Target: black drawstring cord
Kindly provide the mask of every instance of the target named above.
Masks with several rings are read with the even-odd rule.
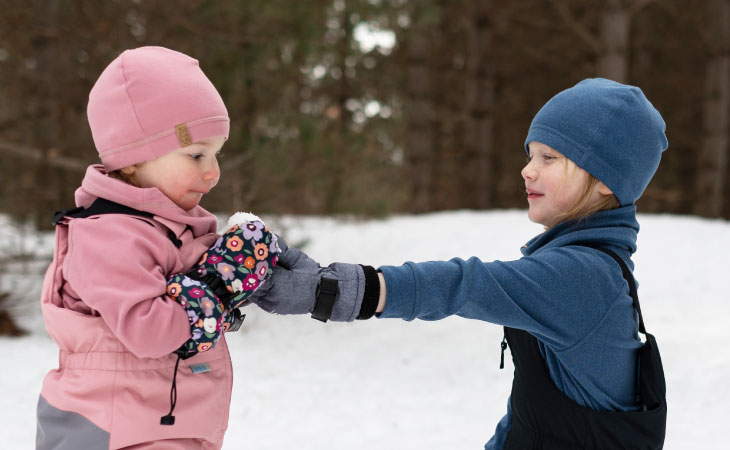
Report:
[[[174,425],[175,421],[175,417],[172,414],[176,405],[177,396],[176,383],[176,377],[178,369],[179,362],[181,358],[178,353],[177,358],[175,365],[170,395],[170,401],[171,407],[169,413],[166,415],[161,417],[160,424],[163,425]]]
[[[503,369],[504,367],[504,354],[507,347],[506,336],[505,334],[501,343],[501,356],[500,367],[498,368]]]

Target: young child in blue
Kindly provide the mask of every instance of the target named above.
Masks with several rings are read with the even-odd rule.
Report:
[[[323,268],[295,248],[284,251],[271,282],[252,300],[265,310],[286,314],[313,313],[313,318],[347,321],[372,317],[437,320],[453,315],[503,325],[516,367],[512,393],[505,414],[485,448],[491,450],[526,448],[563,449],[662,448],[667,409],[655,413],[637,399],[637,356],[643,344],[638,335],[639,322],[629,289],[638,229],[635,204],[656,171],[667,144],[664,121],[639,88],[603,79],[587,79],[551,98],[532,120],[524,145],[529,159],[521,174],[525,182],[530,220],[544,225],[546,230],[522,247],[523,257],[517,260],[484,262],[476,258],[386,266],[378,268],[338,263]],[[628,268],[624,278],[620,264],[602,250],[612,251]]]

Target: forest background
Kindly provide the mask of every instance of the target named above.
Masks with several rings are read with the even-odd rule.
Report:
[[[225,146],[220,186],[204,199],[203,206],[212,211],[252,210],[264,214],[351,214],[367,217],[441,210],[525,207],[524,188],[519,172],[525,160],[522,144],[531,118],[548,98],[584,78],[600,76],[640,86],[665,118],[670,146],[655,178],[638,204],[639,212],[662,212],[730,218],[730,0],[247,0],[188,0],[174,1],[124,0],[0,0],[0,212],[49,229],[49,213],[70,206],[86,166],[98,160],[85,115],[88,92],[103,68],[124,49],[159,44],[194,56],[219,90],[233,120],[230,139]]]

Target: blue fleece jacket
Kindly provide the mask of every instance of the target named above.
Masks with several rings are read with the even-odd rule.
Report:
[[[597,410],[631,411],[637,409],[634,399],[637,349],[642,345],[638,335],[638,318],[619,265],[606,254],[591,248],[572,244],[579,242],[595,242],[617,253],[633,269],[630,257],[636,250],[636,239],[639,228],[634,205],[599,212],[582,221],[563,223],[530,240],[522,249],[523,257],[517,260],[484,262],[475,257],[465,260],[456,258],[449,261],[416,263],[408,262],[399,267],[381,266],[387,289],[386,307],[380,318],[436,320],[455,315],[525,330],[535,336],[554,382],[561,391],[579,404]],[[495,434],[485,447],[489,450],[500,450],[510,426],[509,404],[507,414],[498,424]]]

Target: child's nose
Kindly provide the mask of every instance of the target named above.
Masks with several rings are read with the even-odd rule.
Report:
[[[521,176],[522,174],[523,179],[527,180],[528,179],[534,179],[536,176],[536,172],[529,161],[523,168],[521,171]]]
[[[220,169],[218,164],[217,159],[214,158],[212,163],[206,170],[203,175],[203,179],[207,181],[214,181],[216,184],[220,176]]]

